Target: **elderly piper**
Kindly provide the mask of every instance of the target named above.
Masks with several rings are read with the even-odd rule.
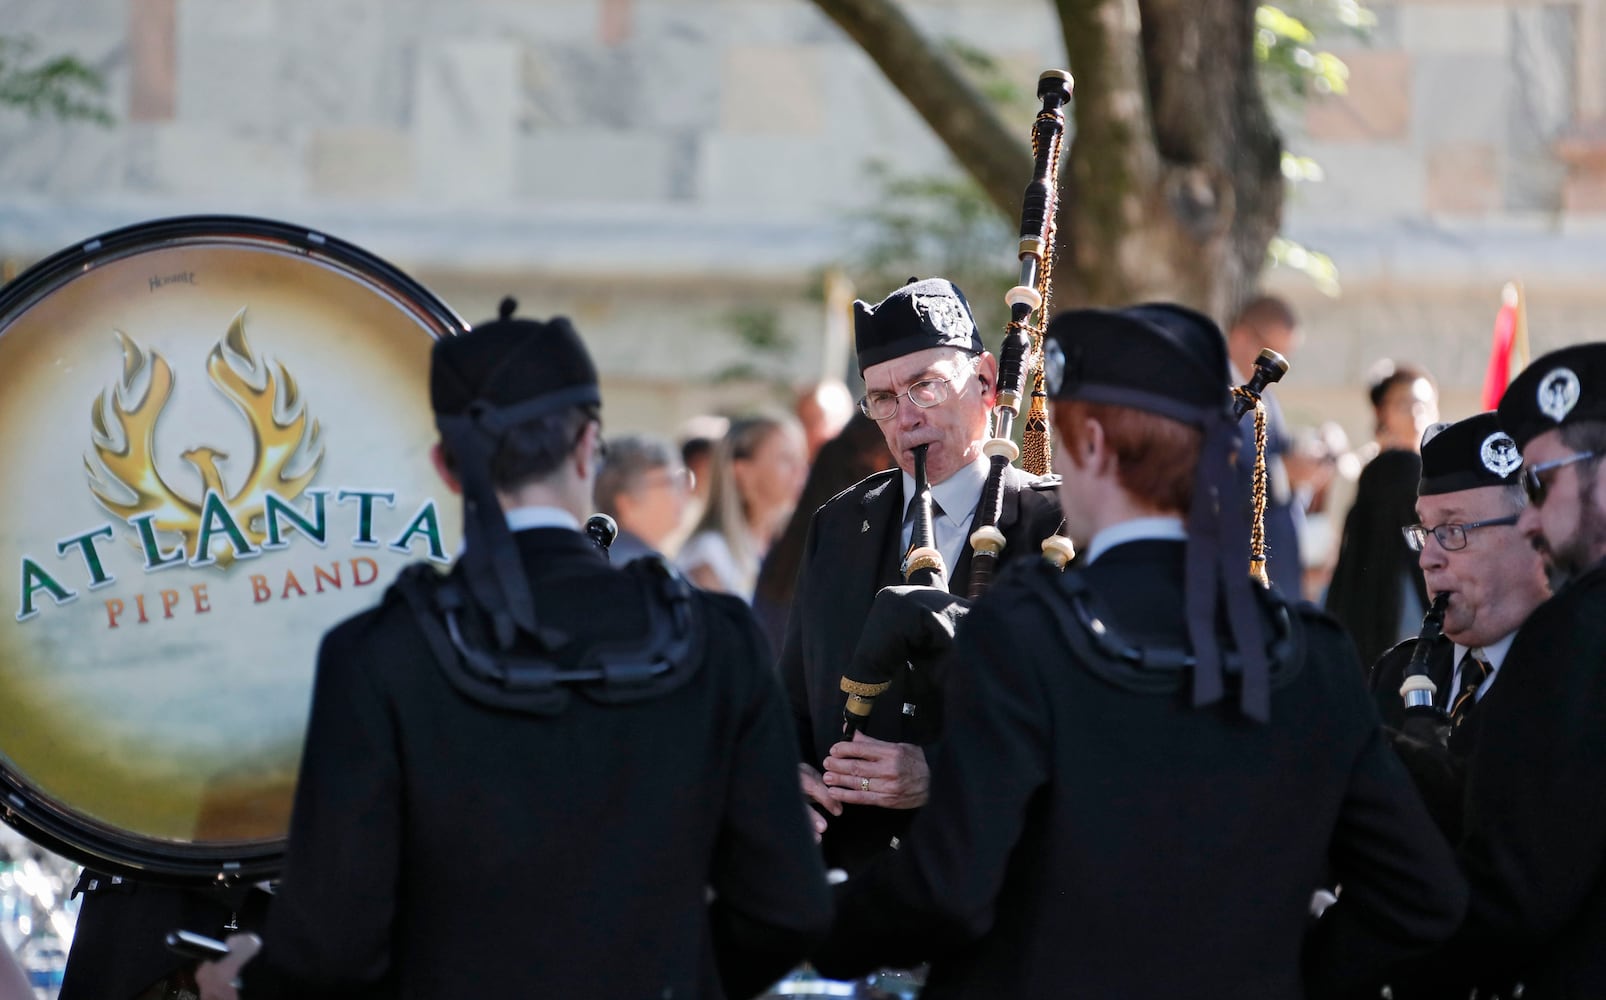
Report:
[[[929,772],[925,749],[941,731],[941,697],[932,671],[901,667],[858,734],[844,741],[840,683],[878,590],[904,581],[898,567],[912,540],[915,448],[926,445],[935,541],[955,592],[967,590],[972,556],[970,536],[990,463],[983,450],[996,397],[997,361],[984,348],[967,301],[954,283],[936,278],[906,284],[875,305],[855,302],[856,347],[866,390],[860,409],[878,424],[898,467],[869,477],[822,505],[811,525],[780,662],[800,738],[800,771],[805,794],[820,808],[814,815],[828,864],[853,872],[891,845],[926,798]],[[1002,513],[997,526],[1007,540],[1002,558],[1038,558],[1041,541],[1054,533],[1061,519],[1052,491],[1033,488],[1047,484],[1011,466],[1004,475]]]

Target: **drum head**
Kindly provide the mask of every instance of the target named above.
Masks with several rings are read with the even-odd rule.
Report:
[[[428,365],[432,340],[466,328],[446,306],[401,273],[351,244],[276,222],[196,216],[111,232],[45,260],[0,290],[0,602],[0,774],[6,820],[33,838],[100,870],[180,883],[273,875],[281,864],[319,640],[328,627],[377,601],[401,567],[424,558],[445,565],[459,548],[461,508],[432,471]]]

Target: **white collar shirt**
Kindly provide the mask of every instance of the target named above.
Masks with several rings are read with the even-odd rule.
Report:
[[[1516,634],[1514,631],[1494,643],[1480,648],[1482,658],[1489,664],[1489,672],[1479,687],[1474,698],[1480,700],[1491,687]],[[1450,687],[1451,692],[1459,690],[1462,660],[1470,648],[1459,644],[1454,645],[1453,661],[1455,665]]]
[[[1083,565],[1090,565],[1111,548],[1124,543],[1149,540],[1186,541],[1187,535],[1181,518],[1177,516],[1156,516],[1135,518],[1111,525],[1098,532],[1091,540],[1083,557]]]
[[[525,506],[506,511],[506,518],[510,531],[517,532],[538,528],[557,528],[580,531],[579,520],[569,511],[549,506]]]

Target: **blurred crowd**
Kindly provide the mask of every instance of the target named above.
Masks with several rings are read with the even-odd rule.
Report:
[[[7,948],[0,948],[0,1000],[52,1000],[61,984],[78,904],[69,894],[79,867],[29,841],[8,826],[0,825],[0,938]],[[6,963],[8,951],[15,961]]]
[[[700,415],[684,423],[675,441],[648,433],[611,437],[595,492],[596,509],[615,518],[620,530],[610,550],[617,563],[654,553],[667,557],[697,586],[738,595],[753,606],[775,647],[779,648],[811,513],[823,502],[864,477],[893,465],[883,438],[872,420],[857,412],[851,391],[840,380],[813,384],[797,392],[791,412]]]

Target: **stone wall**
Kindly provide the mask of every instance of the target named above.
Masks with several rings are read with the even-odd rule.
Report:
[[[875,199],[864,165],[875,158],[906,174],[952,169],[945,152],[866,58],[804,0],[0,0],[0,31],[35,37],[44,51],[75,53],[106,74],[116,126],[35,124],[16,114],[0,115],[0,258],[22,264],[110,227],[173,214],[226,211],[292,220],[362,244],[417,275],[471,319],[489,315],[503,292],[517,293],[532,312],[569,312],[596,344],[616,399],[615,426],[664,428],[700,409],[767,397],[762,388],[711,385],[709,375],[742,359],[730,318],[736,310],[770,308],[798,346],[791,359],[803,378],[836,366],[824,356],[818,274],[851,256],[853,222]],[[1374,4],[1380,23],[1369,39],[1339,47],[1352,69],[1349,96],[1310,102],[1287,121],[1291,148],[1321,162],[1327,179],[1298,189],[1288,209],[1288,234],[1335,257],[1345,290],[1330,300],[1295,274],[1268,276],[1307,316],[1308,338],[1283,397],[1295,416],[1335,415],[1364,437],[1359,378],[1375,358],[1392,353],[1428,364],[1444,383],[1451,416],[1471,408],[1502,283],[1525,280],[1536,349],[1596,336],[1606,206],[1606,0],[1404,0]],[[912,15],[934,33],[994,52],[1023,87],[1063,59],[1049,5],[1038,0],[908,2]]]
[[[1367,433],[1362,375],[1377,358],[1391,356],[1425,364],[1440,379],[1447,419],[1475,411],[1502,284],[1519,279],[1525,287],[1534,352],[1601,336],[1606,294],[1600,263],[1606,243],[1606,145],[1595,145],[1606,103],[1606,4],[1596,0],[1459,0],[1401,0],[1373,5],[1379,24],[1365,42],[1334,46],[1352,70],[1348,96],[1312,101],[1289,130],[1291,147],[1323,165],[1324,181],[1298,187],[1289,207],[1286,230],[1296,239],[1331,254],[1341,269],[1343,295],[1330,300],[1277,273],[1269,281],[1293,297],[1309,320],[1307,344],[1295,361],[1300,392],[1291,411],[1341,417],[1353,435]]]

